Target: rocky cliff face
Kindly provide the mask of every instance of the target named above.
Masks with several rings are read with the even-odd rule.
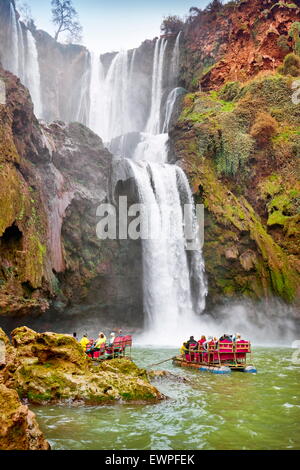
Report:
[[[96,226],[100,219],[96,216],[98,205],[107,201],[112,156],[104,147],[100,138],[84,126],[78,123],[66,125],[60,122],[56,122],[48,126],[43,126],[43,132],[52,157],[48,168],[40,168],[40,176],[44,179],[47,192],[46,197],[50,222],[49,238],[52,267],[56,276],[56,292],[58,301],[54,302],[54,309],[64,309],[72,315],[95,317],[97,321],[114,322],[123,317],[124,322],[128,319],[142,321],[140,313],[141,299],[141,289],[135,289],[141,285],[140,258],[139,248],[127,241],[119,242],[115,240],[101,240],[96,237]],[[133,268],[130,275],[127,270],[129,264]]]
[[[228,298],[269,298],[274,295],[292,303],[299,302],[299,105],[292,103],[294,77],[277,73],[276,69],[288,52],[295,48],[295,38],[288,33],[299,15],[299,2],[254,1],[230,2],[217,12],[203,13],[191,20],[186,28],[181,56],[181,84],[190,90],[183,101],[180,117],[171,134],[171,159],[181,161],[193,184],[196,200],[206,205],[205,258],[209,284],[209,306]],[[28,91],[15,76],[0,69],[0,75],[6,86],[6,104],[0,106],[0,316],[38,315],[47,310],[49,323],[56,315],[70,318],[71,329],[78,314],[113,326],[121,321],[135,326],[142,324],[142,291],[141,248],[138,243],[123,241],[101,241],[96,236],[96,208],[106,200],[112,156],[104,147],[100,138],[80,123],[63,124],[74,117],[83,122],[87,120],[89,106],[87,89],[90,78],[90,56],[84,47],[59,45],[46,33],[38,30],[35,34],[40,59],[43,100],[47,102],[47,119],[60,119],[50,124],[36,120]],[[141,74],[145,104],[144,120],[149,110],[154,41],[146,41],[135,53],[137,73]],[[165,81],[163,85],[164,103],[171,88],[167,78],[175,42],[169,41],[166,53]],[[115,53],[102,56],[102,62],[107,72]],[[118,187],[119,194],[128,194],[128,188]],[[1,6],[7,8],[8,0],[1,0]]]
[[[204,254],[209,282],[209,307],[224,299],[243,298],[266,299],[276,296],[298,306],[300,300],[299,203],[300,192],[299,179],[299,125],[300,121],[299,106],[293,100],[295,76],[279,74],[276,68],[295,45],[288,33],[292,25],[299,17],[299,9],[296,3],[243,1],[235,4],[229,4],[216,14],[206,13],[193,20],[186,33],[185,40],[183,75],[191,90],[202,87],[202,91],[188,93],[183,102],[181,115],[171,135],[174,159],[179,158],[190,177],[197,202],[204,204],[206,209]]]
[[[125,242],[121,245],[114,240],[100,241],[96,235],[96,210],[100,203],[106,201],[109,175],[112,156],[103,146],[101,139],[82,124],[76,123],[66,125],[60,121],[48,125],[39,123],[34,116],[32,103],[28,92],[13,75],[2,70],[0,75],[6,86],[6,105],[0,105],[1,152],[0,192],[1,208],[0,243],[1,283],[0,287],[1,315],[9,316],[38,314],[48,309],[50,304],[54,310],[60,312],[65,308],[73,314],[82,312],[84,303],[84,313],[117,321],[126,310],[130,319],[140,319],[141,294],[137,286],[141,284],[140,265],[136,250],[130,250]],[[129,263],[133,268],[132,274],[128,276],[127,269]]]
[[[48,156],[44,146],[38,123],[33,113],[33,108],[28,91],[22,86],[17,78],[1,69],[0,76],[6,88],[6,104],[0,105],[0,183],[1,216],[0,221],[0,265],[0,284],[1,314],[8,314],[16,312],[23,315],[31,311],[44,311],[48,306],[45,293],[50,291],[51,273],[45,257],[47,248],[47,218],[42,198],[41,185],[33,163]]]
[[[211,12],[206,11],[192,18],[187,26],[185,36],[185,58],[182,64],[182,79],[188,88],[196,90],[201,86],[203,90],[215,89],[229,81],[245,81],[255,76],[260,72],[274,70],[281,64],[285,55],[292,50],[292,38],[288,35],[291,25],[299,19],[300,5],[298,0],[294,2],[270,0],[247,0],[243,1],[230,2],[221,9]]]
[[[90,101],[89,92],[91,65],[91,59],[89,51],[84,47],[76,45],[67,45],[56,42],[49,34],[41,30],[36,30],[34,34],[37,46],[39,62],[41,85],[41,96],[43,105],[43,110],[42,117],[48,122],[59,120],[66,122],[78,121],[88,126],[89,114]]]

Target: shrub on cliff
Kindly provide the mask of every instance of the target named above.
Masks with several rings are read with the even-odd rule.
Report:
[[[210,13],[218,13],[223,7],[222,1],[220,0],[212,0],[208,5],[205,10],[206,11]]]
[[[272,137],[278,133],[278,123],[269,113],[265,112],[259,112],[253,125],[251,129],[251,136],[256,139],[257,142],[261,145],[267,145]]]
[[[285,58],[282,66],[279,66],[278,71],[280,74],[285,75],[290,75],[294,77],[296,77],[300,76],[300,57],[293,53],[289,53]]]
[[[293,40],[294,46],[294,50],[296,54],[300,55],[300,22],[294,22],[291,27],[289,31],[289,35]]]
[[[224,127],[219,149],[216,153],[217,163],[217,170],[219,174],[223,174],[227,176],[234,176],[239,172],[243,172],[247,161],[254,147],[254,142],[252,137],[244,132],[231,129]]]
[[[164,17],[164,19],[161,25],[161,30],[163,34],[176,34],[180,32],[183,29],[184,25],[183,21],[177,16],[167,16],[169,17]]]
[[[277,45],[280,50],[284,53],[288,53],[290,51],[290,47],[287,36],[281,35],[280,35],[277,41]]]
[[[219,97],[223,100],[228,101],[233,101],[238,95],[241,89],[241,86],[239,82],[227,82],[222,88],[219,93]]]

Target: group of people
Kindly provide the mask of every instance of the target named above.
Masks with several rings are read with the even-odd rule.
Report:
[[[116,336],[115,332],[111,332],[111,333],[108,340],[107,338],[103,332],[100,332],[96,341],[93,339],[89,339],[87,334],[83,335],[83,336],[79,342],[83,349],[88,354],[93,354],[93,353],[101,350],[106,348],[107,347],[113,347],[116,337]],[[123,337],[122,330],[118,330],[118,338],[119,338]],[[76,337],[75,334],[72,336]]]
[[[219,339],[215,337],[209,336],[207,339],[206,336],[202,335],[200,340],[196,341],[193,335],[187,342],[184,342],[180,350],[181,355],[185,355],[192,351],[204,350],[208,350],[209,345],[215,345],[217,349],[219,341],[226,341],[229,343],[241,341],[242,339],[241,335],[237,332],[235,335],[223,334]]]

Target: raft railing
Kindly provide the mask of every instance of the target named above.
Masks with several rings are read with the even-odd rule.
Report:
[[[250,359],[252,363],[252,355],[251,344],[249,341],[227,342],[220,341],[216,343],[212,342],[208,343],[206,350],[202,345],[196,349],[190,348],[187,351],[188,355],[190,359],[195,358],[196,360],[187,360],[187,362],[211,365],[232,365],[236,367],[244,367],[247,362],[247,354],[250,354]]]
[[[87,353],[93,360],[98,361],[107,360],[105,359],[123,358],[128,357],[130,360],[132,356],[132,336],[128,335],[123,337],[116,337],[112,346],[108,346],[104,344],[99,349],[89,352],[87,347]],[[126,355],[126,349],[129,348],[129,355]]]

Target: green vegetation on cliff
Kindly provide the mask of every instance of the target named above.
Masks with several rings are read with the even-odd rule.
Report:
[[[46,236],[46,224],[39,193],[31,187],[29,181],[24,176],[28,170],[30,164],[22,159],[16,147],[13,132],[13,114],[8,102],[6,106],[0,104],[0,205],[1,209],[0,220],[0,314],[8,314],[17,311],[26,311],[31,308],[37,307],[43,309],[47,308],[47,302],[31,296],[34,290],[41,288],[45,274]],[[12,86],[10,80],[16,80],[7,74],[3,76],[9,91]]]
[[[190,176],[198,202],[203,202],[206,209],[205,241],[204,252],[212,296],[248,296],[257,298],[275,295],[289,302],[299,301],[300,271],[299,257],[300,253],[300,201],[299,164],[300,148],[299,125],[300,119],[299,106],[292,102],[292,77],[271,73],[255,78],[243,84],[238,82],[228,82],[217,91],[191,93],[186,95],[183,102],[183,109],[175,131],[175,151]]]

